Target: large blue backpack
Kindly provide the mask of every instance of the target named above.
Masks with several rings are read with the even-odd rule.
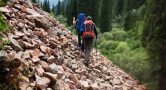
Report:
[[[78,20],[76,24],[77,31],[78,29],[80,32],[80,28],[83,23],[84,23],[85,19],[85,14],[81,13],[82,14],[79,14]]]

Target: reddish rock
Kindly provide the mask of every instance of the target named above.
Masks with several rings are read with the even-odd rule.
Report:
[[[60,71],[57,72],[58,76],[58,79],[61,79],[64,74],[64,72]]]
[[[40,54],[40,50],[38,49],[27,49],[29,50],[25,50],[28,52],[29,52],[29,53],[32,57],[37,56],[38,58]]]
[[[40,61],[40,59],[36,56],[35,56],[31,59],[33,63],[36,63]]]
[[[99,84],[95,83],[91,85],[90,86],[88,90],[101,90],[101,88],[97,85]]]
[[[65,25],[61,24],[59,24],[59,29],[64,29],[65,27]]]
[[[18,31],[14,31],[13,34],[20,37],[24,36],[24,33]]]
[[[39,62],[42,67],[42,68],[46,69],[48,66],[48,64],[47,63],[43,61],[39,61]]]
[[[88,90],[89,88],[88,82],[86,81],[80,81],[81,85],[81,89],[84,90]]]
[[[35,29],[35,24],[31,22],[34,22],[31,20],[32,21],[27,21],[27,24],[30,29],[34,31],[36,28]],[[38,33],[36,34],[36,32],[32,32],[34,33],[32,34],[38,35]]]
[[[24,20],[26,17],[26,13],[21,13],[20,16],[20,18]]]
[[[37,87],[41,89],[46,88],[49,84],[50,83],[50,79],[45,77],[41,77],[43,78],[38,77],[37,79],[36,77],[36,84],[35,82],[36,86]]]
[[[36,69],[38,76],[42,77],[44,72],[44,69]]]
[[[76,89],[75,85],[70,82],[67,82],[68,85],[70,89],[72,89],[76,90]]]
[[[42,28],[47,31],[48,29],[49,31],[50,26],[48,22],[45,21],[48,21],[44,18],[35,18],[36,27],[37,26],[38,26]]]
[[[25,41],[29,40],[28,39],[28,38],[25,34],[21,39]]]
[[[62,39],[64,40],[60,43],[63,47],[67,48],[68,47],[68,43],[67,39]]]
[[[81,83],[79,82],[78,81],[75,85],[77,89],[81,89]]]
[[[79,69],[75,71],[77,73],[83,75],[83,74],[86,75],[88,73],[87,70],[83,69],[81,70]]]
[[[69,76],[69,77],[71,81],[75,82],[76,84],[78,81],[78,80],[76,76],[72,74]]]
[[[107,81],[112,80],[114,78],[111,76],[104,76],[104,80]]]
[[[67,34],[66,37],[67,39],[71,39],[71,35],[69,34]]]
[[[51,54],[55,56],[56,57],[58,57],[58,55],[55,51],[50,48],[49,49]]]
[[[54,84],[57,80],[58,78],[58,74],[53,74],[48,72],[44,72],[44,76],[47,77],[51,80],[50,84]]]
[[[52,64],[53,63],[57,64],[57,62],[54,56],[50,56],[47,60],[48,63]]]
[[[30,59],[30,55],[28,51],[27,51],[23,53],[22,59]]]
[[[26,15],[26,19],[30,21],[32,23],[36,22],[35,21],[33,16],[31,15]]]
[[[21,7],[21,11],[26,12],[27,12],[26,7],[22,6],[24,7]]]
[[[18,25],[19,28],[23,29],[24,25],[24,24],[20,22]]]
[[[47,53],[47,47],[43,45],[41,45],[40,48],[42,52]]]
[[[116,84],[120,84],[120,82],[121,84],[120,79],[118,79],[114,78],[113,81],[114,86]]]

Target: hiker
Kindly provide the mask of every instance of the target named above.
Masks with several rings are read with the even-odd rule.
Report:
[[[91,62],[89,62],[90,58],[90,51],[91,53],[93,39],[95,36],[96,34],[96,40],[98,38],[98,34],[95,24],[93,22],[91,17],[89,16],[88,16],[86,21],[85,21],[83,25],[82,23],[80,30],[80,34],[81,34],[83,38],[83,42],[85,50],[85,62],[84,60],[85,65],[89,65],[87,64]]]
[[[81,46],[81,36],[79,32],[80,31],[80,27],[84,22],[86,19],[85,14],[81,13],[80,12],[78,19],[75,21],[73,21],[73,25],[77,24],[76,25],[76,28],[78,36],[78,44],[80,48]],[[73,18],[74,20],[76,19],[74,18]]]

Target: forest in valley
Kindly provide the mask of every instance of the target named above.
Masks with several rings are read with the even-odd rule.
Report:
[[[166,8],[164,8],[166,4],[166,0],[64,0],[61,2],[59,1],[57,5],[53,5],[51,9],[50,7],[49,0],[42,2],[39,0],[30,0],[35,3],[38,3],[43,10],[47,12],[58,21],[64,24],[68,29],[72,31],[73,34],[77,35],[76,30],[72,24],[73,22],[73,17],[78,18],[79,13],[83,13],[87,16],[91,16],[93,21],[97,28],[99,34],[98,39],[96,44],[94,39],[93,48],[99,51],[116,65],[123,70],[132,77],[140,82],[140,84],[145,86],[150,90],[166,90],[166,44]],[[3,23],[2,14],[0,14],[0,25]],[[3,31],[5,26],[0,27],[0,30]]]

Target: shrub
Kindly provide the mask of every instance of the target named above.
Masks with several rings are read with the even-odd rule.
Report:
[[[124,30],[118,29],[116,29],[114,28],[111,33],[112,33],[113,36],[113,40],[116,41],[124,41],[127,35],[127,34]]]
[[[67,18],[62,15],[59,15],[55,17],[56,20],[61,22],[64,23],[67,21]]]
[[[126,42],[120,42],[116,49],[115,48],[115,52],[120,53],[121,53],[126,50],[129,51],[130,49],[130,48]]]

